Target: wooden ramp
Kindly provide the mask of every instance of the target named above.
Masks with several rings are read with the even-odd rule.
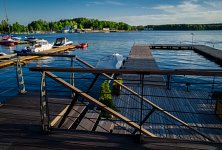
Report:
[[[159,70],[159,68],[155,60],[152,55],[149,45],[133,45],[133,46],[128,57],[125,62],[122,68],[123,69],[130,69],[149,70]],[[163,76],[161,75],[145,75],[144,78],[144,85],[161,86],[165,86],[165,82]],[[132,85],[137,86],[141,84],[141,76],[137,75],[123,74],[122,77],[124,81],[124,84],[128,85]]]

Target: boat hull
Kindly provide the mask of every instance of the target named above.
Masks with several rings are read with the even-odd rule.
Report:
[[[9,41],[0,41],[0,45],[9,46],[13,46],[19,44],[17,42]]]

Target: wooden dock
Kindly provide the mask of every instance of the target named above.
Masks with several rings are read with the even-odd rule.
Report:
[[[158,76],[158,78],[154,78],[147,76],[144,77],[143,95],[144,97],[160,107],[164,110],[169,112],[180,119],[208,136],[215,141],[222,143],[222,121],[216,116],[214,112],[215,106],[215,102],[207,92],[187,91],[171,90],[167,89],[164,85],[164,81],[163,76]],[[157,111],[151,115],[148,121],[144,124],[144,128],[160,137],[169,138],[193,140],[203,140],[203,137],[191,131],[187,128],[179,124],[174,120],[165,115],[161,111]],[[129,56],[124,64],[123,69],[133,69],[142,70],[146,69],[157,70],[159,69],[154,59],[150,50],[150,45],[134,45],[131,50]],[[114,97],[114,102],[116,106],[120,111],[123,115],[133,120],[140,122],[141,99],[135,96],[127,90],[122,90],[120,96]],[[141,80],[141,76],[137,75],[126,75],[122,75],[124,85],[125,83],[128,87],[137,93],[141,93],[142,89]],[[143,119],[152,109],[152,107],[146,103],[143,103]],[[132,130],[130,127],[127,129]],[[160,46],[158,44],[158,49]]]
[[[134,45],[131,50],[128,57],[124,63],[122,69],[129,69],[148,70],[159,70],[159,68],[151,52],[149,45]],[[146,85],[161,86],[165,86],[165,82],[163,76],[161,75],[145,75],[144,78],[144,84]],[[132,84],[137,85],[141,83],[140,78],[142,77],[138,75],[135,75],[123,74],[122,77],[124,81],[124,84],[129,85],[127,84]],[[155,81],[157,82],[152,82]]]
[[[13,65],[15,65],[17,61],[17,58],[14,58],[18,55],[16,54],[8,54],[10,55],[0,56],[0,67],[0,68],[7,67]],[[68,45],[70,46],[58,47],[60,48],[55,48],[41,52],[41,53],[46,54],[50,54],[62,52],[71,50],[75,49],[75,46],[73,45]],[[30,61],[34,59],[38,59],[40,57],[36,56],[24,56],[20,58],[21,62],[26,63],[28,61]],[[7,59],[8,60],[1,61],[3,59]]]
[[[58,149],[62,150],[73,149],[136,149],[157,149],[155,150],[168,149],[222,149],[222,144],[217,143],[199,142],[192,142],[184,140],[178,140],[157,138],[145,137],[143,144],[137,144],[135,136],[131,135],[115,134],[100,132],[79,131],[73,130],[57,129],[53,128],[53,133],[47,135],[42,133],[41,128],[39,106],[39,95],[31,93],[24,96],[17,96],[9,100],[4,104],[0,108],[0,139],[1,137],[0,146],[0,150],[7,150],[14,149],[18,150],[29,149],[38,149],[47,150]],[[50,107],[51,112],[57,113],[61,111],[61,105],[56,105],[62,103],[64,104],[69,100],[53,98],[49,100],[54,102],[53,107]]]
[[[185,44],[151,44],[148,46],[152,49],[170,50],[193,50],[193,51],[202,55],[214,61],[220,65],[222,65],[222,50],[214,48],[204,45],[200,45],[186,44]]]

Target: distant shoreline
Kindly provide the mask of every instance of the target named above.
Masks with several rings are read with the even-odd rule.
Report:
[[[16,35],[23,34],[31,34],[29,35],[34,34],[80,34],[93,33],[91,34],[96,33],[119,33],[136,32],[151,32],[164,31],[162,32],[167,31],[175,32],[180,31],[188,31],[192,32],[203,31],[222,31],[222,29],[216,30],[129,30],[131,31],[125,30],[106,30],[108,31],[100,30],[86,30],[85,32],[83,28],[81,31],[75,32],[69,32],[65,33],[60,31],[61,32],[51,31],[53,32],[45,31],[41,31],[25,32],[16,33],[18,32],[13,32],[10,34],[18,34]],[[1,33],[0,31],[0,36],[8,35],[10,33]]]

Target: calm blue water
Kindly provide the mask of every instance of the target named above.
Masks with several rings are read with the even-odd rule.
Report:
[[[148,32],[141,32],[119,33],[98,33],[76,34],[56,34],[34,35],[38,38],[42,38],[47,39],[50,43],[54,42],[57,37],[66,36],[75,43],[87,42],[89,46],[87,50],[78,50],[70,52],[70,54],[74,54],[90,63],[90,64],[95,65],[98,60],[103,57],[110,54],[115,53],[119,53],[127,57],[131,48],[134,43],[179,43],[190,44],[192,39],[191,32],[194,33],[194,44],[202,44],[217,48],[222,50],[222,31],[155,31],[150,31]],[[167,51],[159,50],[153,50],[153,54],[158,64],[161,69],[221,69],[221,67],[213,62],[208,60],[202,56],[192,51],[175,51],[171,50]],[[68,59],[56,58],[45,58],[47,59],[36,60],[24,67],[23,70],[25,77],[26,87],[28,91],[36,91],[39,89],[40,73],[36,72],[32,72],[28,71],[28,67],[37,65],[42,66],[50,66],[69,67],[70,63]],[[14,95],[17,93],[15,73],[15,67],[9,67],[0,70],[0,100],[2,101],[9,97]],[[0,51],[7,53],[13,53],[13,49],[21,49],[26,45],[20,45],[15,47],[4,47],[0,46]],[[61,91],[62,86],[58,86],[53,82],[47,82],[51,87],[51,89]],[[82,87],[86,87],[87,82],[79,79],[77,84]],[[211,79],[199,79],[200,82],[210,81],[214,80],[210,78]],[[68,79],[70,74],[62,75],[62,76]],[[92,77],[85,73],[84,77]],[[24,37],[27,35],[22,35],[20,36]],[[193,77],[188,77],[191,78],[193,81]],[[220,80],[219,78],[215,80]]]

